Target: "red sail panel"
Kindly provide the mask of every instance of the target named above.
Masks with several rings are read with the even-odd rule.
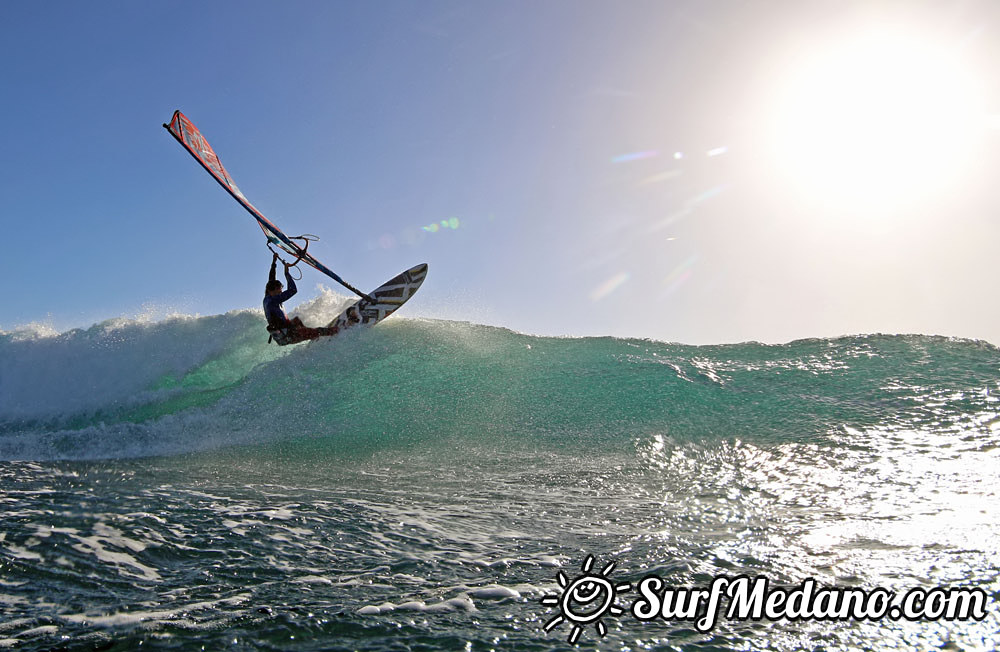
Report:
[[[295,243],[253,206],[238,188],[207,141],[189,119],[177,109],[169,124],[163,125],[213,177],[225,189],[254,217],[270,242],[330,277],[348,289],[362,297],[366,295],[341,279],[338,275],[317,260],[302,247]]]
[[[208,142],[188,118],[178,110],[174,114],[169,125],[164,125],[170,132],[215,179],[224,188],[255,218],[269,240],[296,257],[301,253],[301,248],[293,242],[251,204],[239,189]]]

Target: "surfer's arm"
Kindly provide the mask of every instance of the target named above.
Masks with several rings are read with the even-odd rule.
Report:
[[[276,268],[278,257],[276,253],[273,256],[272,262],[270,268],[269,276],[268,281],[272,282],[276,280]]]
[[[289,267],[286,265],[284,270],[287,288],[281,295],[281,302],[286,301],[297,293],[297,287],[294,280],[290,274]]]

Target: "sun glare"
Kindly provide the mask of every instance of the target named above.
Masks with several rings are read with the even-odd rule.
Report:
[[[951,186],[967,168],[982,120],[975,83],[954,51],[915,36],[879,31],[856,36],[798,62],[778,95],[772,134],[776,162],[793,185],[808,197],[863,213],[895,208],[929,196]]]

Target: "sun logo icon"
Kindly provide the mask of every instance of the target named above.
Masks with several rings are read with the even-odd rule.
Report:
[[[594,562],[594,555],[588,555],[581,567],[582,574],[570,582],[563,572],[559,571],[556,579],[562,589],[562,594],[545,595],[540,602],[546,606],[558,606],[561,613],[547,622],[543,629],[547,633],[567,620],[572,624],[567,642],[575,645],[585,625],[594,623],[597,633],[603,638],[608,631],[601,618],[607,613],[616,616],[623,614],[623,609],[614,604],[618,593],[630,591],[632,586],[628,583],[614,585],[608,578],[616,563],[611,561],[599,574],[590,572]]]

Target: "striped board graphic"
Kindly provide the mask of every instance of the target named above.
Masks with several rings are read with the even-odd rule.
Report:
[[[426,277],[428,267],[425,262],[401,273],[370,293],[376,299],[374,303],[362,298],[349,307],[328,324],[328,327],[337,327],[339,331],[357,325],[372,326],[387,318],[415,294]]]

